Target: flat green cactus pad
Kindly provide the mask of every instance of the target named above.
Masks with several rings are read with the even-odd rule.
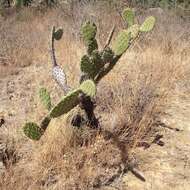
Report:
[[[120,55],[121,55],[126,51],[129,46],[129,41],[130,43],[131,36],[130,32],[129,32],[126,30],[122,30],[118,35],[115,40],[113,44],[112,49],[115,54],[119,56]]]
[[[80,68],[82,72],[90,74],[92,71],[93,70],[93,66],[91,62],[89,57],[86,55],[84,55],[81,60]]]
[[[51,104],[51,98],[49,92],[48,93],[47,89],[43,88],[40,88],[39,93],[39,97],[42,103],[46,109],[50,110],[52,105]]]
[[[96,87],[95,83],[91,80],[87,80],[85,81],[80,85],[79,89],[88,96],[93,97],[95,96],[96,92]]]
[[[77,106],[78,102],[78,96],[80,92],[80,89],[77,89],[69,93],[65,96],[62,99],[50,112],[50,114],[49,114],[51,118],[55,118],[60,116],[68,112],[76,106]]]
[[[156,19],[154,18],[156,17],[151,16],[147,18],[146,19],[140,27],[140,31],[143,32],[148,32],[152,30],[155,24]]]
[[[97,28],[95,24],[88,21],[88,22],[85,23],[82,27],[82,32],[81,30],[82,36],[85,42],[87,42],[95,38],[97,30]]]
[[[134,23],[135,14],[132,9],[128,8],[127,8],[122,12],[122,16],[125,21],[128,25],[129,27],[133,25]]]
[[[41,129],[37,124],[32,122],[28,122],[28,124],[27,122],[23,128],[24,134],[28,137],[33,140],[39,140],[41,136],[43,133]]]
[[[110,49],[112,48],[107,47],[102,53],[102,59],[104,63],[107,63],[113,60],[114,54],[112,50]]]
[[[135,24],[133,25],[126,30],[131,33],[131,38],[135,39],[138,35],[140,30],[140,28],[138,24]]]
[[[63,33],[63,29],[62,28],[58,28],[58,29],[54,31],[53,36],[56,40],[60,40],[62,37]]]

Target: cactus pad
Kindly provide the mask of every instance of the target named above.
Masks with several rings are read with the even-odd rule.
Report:
[[[122,12],[122,16],[125,21],[128,25],[129,27],[133,25],[134,23],[135,14],[132,9],[128,8],[127,8]]]
[[[56,40],[60,40],[62,37],[63,33],[63,29],[61,28],[59,28],[53,32],[53,36]]]
[[[85,23],[82,27],[82,32],[81,30],[82,36],[83,38],[86,43],[89,43],[87,42],[95,38],[97,30],[97,28],[95,24],[88,21],[88,22]]]
[[[139,30],[139,25],[137,24],[135,24],[133,25],[127,29],[128,33],[129,31],[131,35],[131,39],[132,37],[133,39],[137,37],[139,33],[140,29]]]
[[[95,83],[91,80],[87,80],[85,81],[81,84],[79,88],[82,92],[88,96],[93,97],[95,96],[96,92],[96,87]]]
[[[24,134],[28,137],[33,140],[39,140],[41,136],[43,133],[41,129],[37,124],[32,122],[28,122],[28,124],[27,122],[23,128]]]
[[[154,18],[156,17],[151,16],[147,18],[146,19],[140,27],[140,31],[143,32],[148,32],[152,30],[155,24],[156,19]]]
[[[108,47],[105,49],[104,50],[102,53],[102,59],[104,63],[108,63],[113,60],[114,54],[112,50],[110,50],[112,49]]]
[[[113,44],[112,48],[114,53],[119,56],[123,54],[127,49],[129,46],[129,44],[131,37],[130,31],[129,33],[127,30],[122,30],[118,35],[116,38],[114,43]]]
[[[39,97],[42,103],[45,107],[46,109],[50,110],[52,105],[51,104],[51,100],[49,92],[44,88],[41,88],[39,91]]]
[[[93,40],[89,40],[87,43],[87,52],[90,56],[94,50],[98,49],[98,47],[97,40],[95,39],[91,39]]]
[[[77,106],[78,102],[78,96],[80,92],[80,91],[81,90],[77,89],[73,91],[68,93],[67,95],[63,97],[61,101],[51,110],[49,115],[50,115],[51,119],[52,118],[58,117],[68,112],[76,106]]]
[[[82,72],[90,74],[92,72],[93,68],[93,66],[91,62],[89,57],[86,55],[84,55],[81,59],[81,61],[80,68]]]

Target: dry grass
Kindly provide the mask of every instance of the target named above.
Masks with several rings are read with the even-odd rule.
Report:
[[[9,126],[5,133],[6,139],[16,140],[12,147],[21,158],[13,162],[9,159],[10,163],[0,180],[0,189],[36,189],[93,189],[108,185],[124,171],[129,165],[135,151],[135,147],[143,140],[149,142],[155,131],[158,130],[155,123],[164,112],[164,106],[178,84],[182,81],[187,80],[188,72],[188,42],[189,36],[186,24],[176,18],[167,17],[163,18],[157,14],[159,22],[153,33],[147,35],[140,39],[126,54],[110,74],[103,79],[98,88],[96,111],[101,123],[102,131],[95,131],[88,128],[78,129],[71,127],[64,117],[59,118],[52,121],[44,137],[37,143],[28,140],[22,136],[20,132],[10,132],[13,130]],[[0,65],[1,69],[5,69],[3,75],[9,77],[10,74],[9,69],[13,67],[20,69],[20,67],[32,65],[30,69],[41,67],[42,70],[39,77],[39,72],[32,71],[31,74],[25,73],[23,80],[30,77],[32,86],[28,89],[35,91],[42,84],[47,85],[49,89],[54,89],[58,91],[53,96],[56,101],[60,93],[54,86],[54,84],[50,77],[44,69],[50,70],[50,65],[48,56],[47,41],[51,24],[63,25],[65,29],[64,37],[61,43],[57,44],[57,56],[59,61],[65,69],[69,79],[70,84],[76,85],[79,77],[79,60],[84,51],[83,45],[80,40],[78,34],[78,27],[82,21],[89,15],[93,15],[93,20],[97,21],[101,31],[107,31],[113,18],[115,23],[121,23],[116,13],[112,11],[112,16],[108,17],[104,10],[100,10],[101,16],[96,16],[96,10],[88,7],[81,12],[78,12],[73,21],[58,10],[49,12],[44,15],[33,16],[35,14],[22,11],[21,15],[2,21],[4,24],[0,26],[0,43],[5,44],[0,51],[0,55],[13,61],[9,61],[10,67],[6,65]],[[31,116],[40,121],[43,112],[42,108],[36,108],[34,113],[30,113],[25,116]],[[98,34],[100,43],[106,38],[101,32]],[[35,99],[30,103],[37,104],[37,100]],[[19,124],[25,122],[21,118]],[[90,8],[91,12],[87,12]],[[10,134],[7,138],[6,134]]]

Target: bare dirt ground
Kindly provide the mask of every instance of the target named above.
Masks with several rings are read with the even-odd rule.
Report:
[[[181,87],[180,83],[176,88],[176,92],[171,98],[171,102],[168,103],[167,110],[162,119],[159,129],[159,134],[163,135],[162,141],[164,142],[164,146],[160,146],[156,144],[152,144],[148,149],[141,148],[137,148],[135,152],[138,162],[139,171],[141,171],[144,176],[146,181],[141,181],[130,172],[118,178],[110,185],[101,189],[126,189],[137,190],[162,189],[171,190],[169,189],[178,190],[186,190],[190,188],[190,133],[190,99],[189,94],[190,90],[189,82],[185,82],[187,83]],[[25,68],[22,68],[18,74],[9,76],[1,79],[0,84],[1,92],[0,90],[1,116],[6,121],[0,128],[9,129],[11,125],[12,131],[7,132],[12,134],[16,129],[16,131],[21,129],[17,126],[21,126],[23,121],[27,119],[26,116],[31,118],[34,117],[42,117],[32,114],[37,106],[37,100],[35,100],[35,89],[39,88],[39,85],[43,84],[44,80],[50,80],[51,82],[50,75],[47,79],[39,78],[36,82],[36,76],[41,72],[44,77],[44,69],[46,66],[43,65],[39,66],[33,65]],[[59,93],[59,89],[50,82],[49,85]]]
[[[171,94],[165,110],[155,128],[156,133],[162,137],[159,144],[154,143],[148,148],[138,147],[133,150],[135,159],[137,159],[137,167],[144,177],[145,181],[140,180],[130,172],[124,172],[114,177],[115,173],[108,170],[118,170],[117,164],[121,161],[116,162],[121,152],[113,146],[109,147],[111,141],[101,140],[96,142],[94,146],[86,146],[76,149],[72,159],[67,160],[59,149],[63,148],[62,135],[58,131],[56,135],[51,138],[46,138],[47,144],[43,142],[32,142],[25,137],[22,131],[23,124],[27,121],[40,121],[46,113],[38,99],[38,91],[40,87],[44,86],[51,91],[51,96],[54,102],[58,101],[63,94],[61,90],[53,81],[51,75],[51,65],[49,58],[46,41],[47,34],[46,27],[44,27],[44,19],[50,26],[49,19],[43,18],[28,23],[20,22],[20,26],[15,38],[10,37],[10,39],[20,39],[20,29],[24,30],[23,25],[29,31],[26,36],[27,37],[26,44],[33,44],[26,50],[25,46],[18,51],[25,54],[17,60],[17,65],[8,65],[4,64],[0,65],[0,176],[2,171],[7,171],[7,177],[3,182],[2,190],[7,190],[7,184],[12,189],[44,189],[76,189],[76,186],[81,183],[83,188],[78,189],[88,189],[88,184],[96,177],[110,180],[107,185],[89,189],[95,189],[112,190],[116,189],[125,190],[160,190],[164,189],[169,190],[185,190],[190,189],[190,95],[190,75],[185,71],[186,79],[177,79],[178,82],[172,85],[173,90]],[[182,39],[184,34],[188,33],[188,28],[186,23],[181,24],[181,21],[177,24],[172,25],[171,20],[166,19],[165,24],[161,23],[161,29],[155,32],[155,45],[150,47],[143,47],[139,41],[137,51],[130,51],[105,81],[104,85],[108,88],[113,87],[112,91],[116,98],[112,98],[109,91],[101,87],[99,92],[103,94],[101,98],[102,110],[100,114],[107,124],[104,126],[111,130],[112,126],[120,127],[127,122],[126,116],[124,111],[130,107],[138,107],[139,99],[143,98],[143,93],[136,93],[141,90],[147,92],[144,95],[146,99],[149,94],[148,92],[155,88],[161,80],[156,80],[152,82],[146,81],[146,77],[152,81],[152,75],[157,79],[162,78],[167,80],[174,73],[170,71],[172,67],[179,67],[183,70],[188,70],[189,66],[188,55],[188,38]],[[60,64],[65,69],[68,76],[68,80],[74,87],[78,81],[79,71],[79,59],[83,53],[80,44],[73,41],[66,35],[62,45],[58,45],[57,57]],[[129,90],[131,86],[138,96],[132,96],[130,105],[128,100],[129,96],[122,97],[122,90]],[[7,169],[2,161],[1,154],[1,150],[14,150],[5,154],[11,157],[4,159],[10,161],[11,166],[7,163]],[[99,158],[93,162],[94,150],[99,151]],[[31,30],[37,22],[39,32]],[[53,173],[55,168],[59,171],[59,178]],[[75,168],[75,162],[80,165],[84,161],[80,169]],[[148,35],[142,40],[146,43],[150,40]],[[65,180],[65,173],[70,175],[68,181]],[[65,161],[68,161],[66,169],[64,165]],[[66,182],[68,188],[63,188]],[[83,156],[79,152],[83,149]],[[99,149],[94,149],[97,144]],[[31,52],[35,54],[33,59]],[[27,57],[29,62],[25,64]],[[4,147],[4,145],[12,147],[10,148]],[[30,160],[31,154],[34,158]],[[84,176],[80,178],[81,172]],[[25,168],[24,173],[21,167]],[[182,27],[185,31],[180,31]],[[13,57],[17,57],[17,52]],[[123,80],[128,81],[123,84]],[[112,117],[116,116],[116,121]],[[34,172],[30,174],[32,168]],[[74,184],[73,188],[69,184]],[[14,51],[17,49],[15,44]],[[11,40],[10,44],[14,44]],[[170,91],[170,87],[166,90]],[[114,108],[106,108],[110,106]]]
[[[190,100],[188,95],[180,97],[180,94],[175,94],[171,103],[168,109],[167,116],[163,119],[167,125],[171,127],[171,129],[164,128],[162,130],[164,146],[152,145],[149,149],[145,150],[140,149],[137,154],[140,159],[140,168],[146,179],[145,183],[138,179],[130,173],[126,175],[123,179],[126,184],[126,189],[138,190],[143,189],[157,189],[159,190],[164,189],[169,190],[173,189],[178,190],[188,190],[190,187],[190,140],[189,142],[190,136]],[[177,128],[179,131],[174,130]]]

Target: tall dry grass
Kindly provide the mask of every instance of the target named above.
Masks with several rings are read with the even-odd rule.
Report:
[[[88,128],[77,129],[70,126],[68,121],[63,117],[56,119],[51,122],[47,132],[41,140],[36,143],[24,138],[21,134],[16,132],[7,139],[17,139],[16,144],[16,149],[12,146],[16,153],[21,156],[13,163],[10,158],[10,163],[7,167],[6,172],[0,177],[0,189],[19,189],[89,189],[102,188],[109,185],[118,177],[127,170],[129,166],[134,160],[135,148],[143,141],[149,142],[150,140],[159,129],[156,123],[164,112],[164,106],[169,100],[178,85],[184,85],[188,77],[189,61],[189,47],[188,42],[189,38],[188,23],[184,23],[178,17],[172,18],[165,13],[155,12],[152,14],[156,14],[158,22],[155,30],[151,33],[142,37],[123,57],[111,73],[103,79],[98,88],[96,103],[97,101],[96,113],[99,118],[101,126],[101,131],[95,131]],[[1,49],[1,54],[10,58],[14,62],[10,62],[11,67],[21,67],[30,65],[31,69],[40,67],[43,70],[31,71],[30,76],[27,72],[23,76],[32,78],[30,90],[34,90],[42,83],[50,88],[54,89],[54,84],[46,70],[51,70],[51,65],[48,54],[48,35],[52,24],[59,25],[63,25],[65,32],[62,41],[56,45],[56,51],[59,62],[65,69],[69,79],[69,83],[73,85],[77,85],[79,76],[79,64],[80,58],[85,50],[79,36],[79,27],[83,20],[90,16],[92,20],[96,21],[100,30],[98,34],[99,43],[103,45],[104,39],[110,28],[112,22],[116,23],[118,27],[122,27],[119,15],[114,11],[109,15],[103,10],[99,11],[92,7],[87,7],[77,12],[74,18],[67,17],[64,13],[58,10],[48,12],[44,15],[35,15],[27,10],[23,10],[20,14],[2,21],[0,39],[1,43],[6,45]],[[36,108],[35,113],[31,113],[35,119],[40,120],[42,108]],[[9,77],[9,68],[4,76]],[[8,128],[8,135],[12,129]],[[139,20],[144,17],[140,15]],[[55,96],[55,101],[59,98]],[[20,123],[25,122],[21,119]]]

